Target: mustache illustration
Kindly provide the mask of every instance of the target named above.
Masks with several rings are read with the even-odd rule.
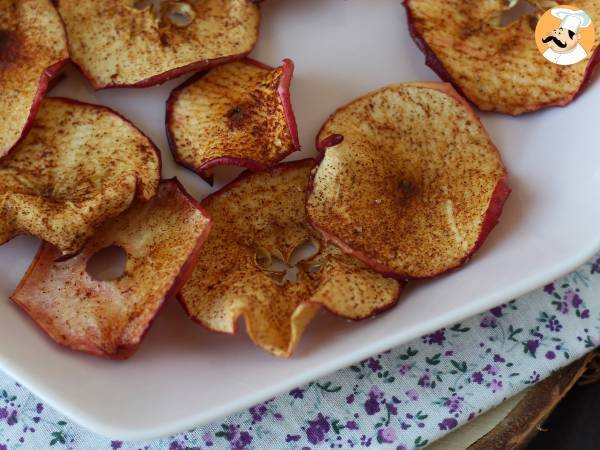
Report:
[[[557,38],[554,36],[547,36],[547,37],[542,39],[543,44],[544,43],[547,43],[551,41],[553,41],[557,46],[561,48],[564,48],[568,45]]]

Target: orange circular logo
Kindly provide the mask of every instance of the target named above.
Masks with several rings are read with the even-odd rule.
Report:
[[[595,34],[592,18],[584,11],[575,7],[567,5],[560,5],[545,12],[541,17],[536,27],[535,34],[536,44],[540,52],[550,62],[560,65],[572,65],[584,60],[590,55],[594,44]]]

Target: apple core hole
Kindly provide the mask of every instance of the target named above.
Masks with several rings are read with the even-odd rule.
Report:
[[[288,268],[284,261],[283,261],[278,258],[272,258],[272,263],[270,269],[271,271],[276,272],[285,272]]]
[[[133,5],[134,9],[144,10],[148,8],[152,8],[156,11],[157,9],[160,5],[160,0],[134,0]]]
[[[506,27],[510,25],[520,19],[521,17],[533,15],[538,12],[538,9],[533,5],[527,1],[521,0],[511,0],[512,5],[500,15],[498,23],[500,27]]]
[[[263,249],[258,249],[256,252],[255,258],[255,262],[258,267],[262,269],[267,270],[271,267],[272,261],[270,254],[265,250]]]
[[[196,14],[192,6],[187,1],[165,0],[133,0],[133,3],[129,3],[136,9],[141,10],[151,10],[155,17],[161,27],[166,26],[167,22],[178,28],[184,28],[191,24],[195,18]]]
[[[86,266],[87,273],[94,279],[98,281],[114,281],[119,279],[124,275],[127,261],[127,253],[121,246],[113,245],[102,249],[93,254],[88,260]]]
[[[167,10],[165,14],[167,19],[173,25],[178,28],[182,28],[186,27],[192,23],[196,15],[194,10],[188,3],[180,2],[175,2],[177,3],[172,3],[167,6]]]
[[[266,249],[262,248],[257,249],[255,255],[255,264],[269,276],[273,278],[278,284],[295,283],[298,281],[298,276],[301,271],[308,273],[314,273],[320,270],[320,263],[312,260],[320,252],[320,245],[315,241],[310,239],[303,242],[294,249],[287,263],[277,257],[270,254]]]
[[[298,280],[298,276],[300,269],[297,267],[291,267],[286,270],[286,271],[285,275],[282,280],[282,283],[288,282],[292,283],[292,284],[297,282]]]
[[[295,266],[302,261],[308,260],[312,258],[319,253],[320,249],[319,245],[316,241],[310,240],[306,240],[296,247],[292,253],[289,260],[290,266]]]

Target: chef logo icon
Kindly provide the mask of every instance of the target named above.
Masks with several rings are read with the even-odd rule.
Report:
[[[560,5],[549,10],[541,17],[536,27],[535,34],[536,43],[539,50],[548,61],[560,65],[570,65],[578,63],[586,59],[590,53],[594,44],[595,33],[593,24],[589,15],[584,11],[568,5]]]

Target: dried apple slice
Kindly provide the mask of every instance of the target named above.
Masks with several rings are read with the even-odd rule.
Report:
[[[213,65],[244,57],[251,51],[257,41],[260,16],[259,7],[250,0],[102,0],[59,0],[58,9],[65,23],[71,57],[96,89],[115,87],[144,87],[161,83],[185,73],[204,69]]]
[[[202,244],[208,235],[210,223],[199,204],[190,197],[175,179],[161,182],[156,196],[148,202],[138,201],[124,213],[103,226],[77,255],[65,261],[56,261],[62,254],[49,244],[43,244],[34,261],[11,298],[57,343],[72,349],[120,359],[129,357],[134,353],[165,300],[175,295],[190,274]],[[99,281],[87,272],[87,264],[96,253],[112,246],[122,247],[128,256],[122,277],[110,281]]]
[[[600,60],[597,37],[593,53],[589,58],[570,66],[561,66],[548,63],[538,50],[534,38],[534,33],[537,17],[554,3],[529,0],[530,4],[538,9],[538,14],[525,15],[507,26],[500,26],[500,18],[507,10],[516,5],[517,1],[497,0],[483,1],[473,0],[404,0],[410,33],[417,45],[426,56],[426,64],[444,80],[453,83],[460,93],[469,99],[481,110],[501,112],[516,115],[550,106],[564,106],[573,100],[589,81],[594,67]],[[600,0],[580,0],[569,4],[584,10],[592,17],[600,17]]]
[[[160,177],[160,159],[158,150],[151,141],[129,122],[114,112],[102,106],[85,104],[68,99],[48,98],[43,101],[37,117],[30,132],[7,157],[0,161],[0,244],[20,234],[30,234],[41,238],[53,244],[67,255],[80,249],[101,223],[119,214],[128,207],[136,197],[147,201],[155,194]]]
[[[50,81],[60,70],[69,57],[67,49],[66,38],[61,20],[50,0],[1,0],[0,6],[0,110],[4,112],[0,128],[0,158],[6,155],[27,133],[35,117]]]
[[[248,334],[257,346],[278,356],[289,356],[296,346],[305,328],[321,305],[337,315],[356,320],[369,317],[396,304],[401,290],[401,283],[375,273],[353,258],[343,254],[333,246],[322,246],[316,241],[319,253],[301,262],[296,250],[304,242],[315,239],[313,231],[306,225],[303,203],[309,175],[314,163],[312,159],[277,165],[268,171],[253,173],[247,172],[226,187],[204,200],[203,205],[213,220],[211,233],[202,251],[191,278],[181,290],[180,298],[190,317],[213,331],[234,334],[239,316],[245,317]],[[297,271],[295,283],[288,280],[292,265]],[[281,260],[280,267],[271,266],[272,260]]]
[[[447,83],[416,83],[390,86],[366,95],[339,109],[325,123],[318,136],[319,148],[324,151],[320,165],[313,172],[307,203],[308,218],[326,240],[330,241],[376,270],[389,275],[405,277],[431,277],[457,267],[464,263],[483,242],[498,220],[504,203],[510,191],[504,166],[498,153],[472,109]]]
[[[167,128],[170,146],[177,162],[193,170],[211,184],[212,178],[209,168],[220,165],[237,165],[253,170],[262,170],[275,164],[300,147],[296,123],[291,105],[289,89],[294,66],[290,59],[284,60],[282,66],[274,69],[252,60],[248,59],[219,66],[187,81],[172,92],[167,105]]]

